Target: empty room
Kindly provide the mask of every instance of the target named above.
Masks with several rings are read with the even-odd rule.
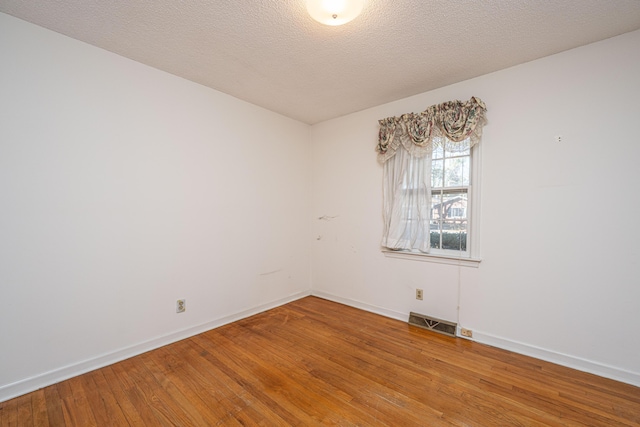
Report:
[[[108,1],[100,0],[0,1],[0,426],[174,425],[545,426],[640,426],[640,226],[640,135],[640,2],[636,0],[485,1],[387,0]]]

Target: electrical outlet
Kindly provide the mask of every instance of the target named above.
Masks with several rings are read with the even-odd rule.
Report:
[[[176,303],[176,313],[181,313],[186,311],[186,300],[184,299],[178,299]]]
[[[423,290],[421,289],[416,289],[416,299],[419,300],[423,300]]]
[[[472,330],[467,329],[463,328],[461,328],[460,333],[463,336],[468,338],[472,338],[473,337],[473,333]]]

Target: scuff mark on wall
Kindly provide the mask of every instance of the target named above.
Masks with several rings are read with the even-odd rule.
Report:
[[[262,273],[259,275],[262,276],[271,275],[279,272],[283,270],[282,269],[278,269],[276,270],[270,271]]]

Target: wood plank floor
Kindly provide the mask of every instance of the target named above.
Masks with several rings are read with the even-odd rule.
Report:
[[[397,321],[314,297],[309,297],[8,401],[0,404],[0,426],[206,426],[211,425],[234,426],[313,426],[317,425],[406,426],[640,426],[640,388],[609,380],[461,339],[451,338]]]

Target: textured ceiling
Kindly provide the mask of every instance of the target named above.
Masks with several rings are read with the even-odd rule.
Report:
[[[287,116],[311,124],[416,94],[634,30],[640,29],[640,0],[366,0],[363,14],[344,26],[330,27],[317,23],[306,14],[304,0],[32,0],[0,0],[0,11],[226,93]]]

